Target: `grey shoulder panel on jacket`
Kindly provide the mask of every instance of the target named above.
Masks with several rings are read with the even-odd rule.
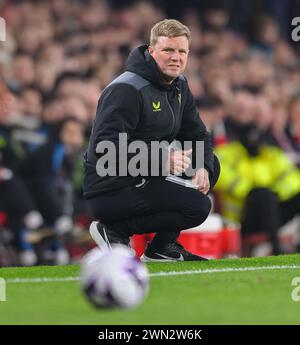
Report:
[[[123,73],[111,82],[107,87],[109,87],[114,84],[122,83],[123,84],[127,84],[133,86],[136,90],[140,90],[144,87],[150,84],[150,82],[137,74],[132,72],[127,71]]]

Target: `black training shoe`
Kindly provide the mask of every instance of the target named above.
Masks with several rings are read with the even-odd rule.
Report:
[[[154,246],[148,244],[146,249],[141,259],[143,261],[172,262],[173,261],[207,261],[208,259],[191,253],[184,248],[180,243],[176,242],[172,242],[164,245],[165,246],[155,248]]]
[[[89,230],[91,236],[98,246],[102,249],[111,249],[111,245],[116,244],[122,244],[128,246],[129,244],[129,238],[123,237],[117,233],[109,229],[103,224],[100,222],[95,221],[91,223]]]

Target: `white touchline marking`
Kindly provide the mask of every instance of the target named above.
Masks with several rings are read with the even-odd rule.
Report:
[[[181,271],[159,272],[150,274],[150,277],[163,276],[171,276],[182,275],[201,274],[214,273],[235,272],[256,271],[264,270],[291,269],[300,269],[300,265],[294,265],[290,266],[273,266],[251,267],[233,268],[211,269],[195,270],[185,271]]]
[[[54,278],[48,277],[42,277],[40,278],[20,278],[6,279],[6,283],[38,283],[57,282],[67,282],[78,281],[79,279],[79,277],[60,277],[62,278],[56,277],[57,278],[53,277]]]
[[[183,275],[204,274],[214,273],[235,272],[257,271],[266,270],[271,270],[294,269],[300,269],[300,265],[287,265],[283,266],[273,266],[251,267],[231,268],[209,269],[198,270],[178,271],[163,272],[151,273],[149,275],[150,277],[173,276]],[[59,282],[69,282],[78,281],[80,277],[52,277],[54,278],[48,277],[44,277],[40,278],[20,278],[6,279],[6,283],[38,283]]]

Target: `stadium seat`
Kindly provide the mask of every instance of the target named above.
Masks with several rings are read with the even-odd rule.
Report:
[[[178,240],[185,248],[195,254],[206,257],[210,259],[219,259],[225,257],[239,257],[241,253],[241,241],[239,228],[234,226],[224,228],[221,216],[217,214],[211,214],[204,223],[197,227],[183,231],[181,233]],[[131,239],[131,245],[136,252],[137,257],[140,257],[144,252],[147,242],[152,240],[155,234],[146,234],[144,235],[134,235]]]

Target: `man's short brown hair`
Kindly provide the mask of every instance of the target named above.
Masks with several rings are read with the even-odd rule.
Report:
[[[150,46],[154,46],[157,42],[158,37],[162,36],[167,37],[171,37],[186,36],[188,40],[188,41],[190,45],[191,39],[191,33],[188,27],[176,20],[172,19],[164,19],[153,26],[151,30],[150,41]]]

